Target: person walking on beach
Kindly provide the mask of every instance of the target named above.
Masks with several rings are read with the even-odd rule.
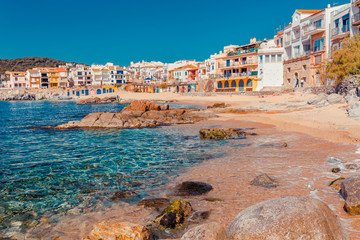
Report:
[[[304,85],[304,81],[302,77],[301,82],[301,87],[302,89]]]
[[[299,89],[299,79],[297,77],[296,82],[295,88],[298,87]]]

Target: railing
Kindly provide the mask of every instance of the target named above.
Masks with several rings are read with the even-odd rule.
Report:
[[[307,30],[303,32],[306,34],[308,34],[314,31],[319,29],[324,30],[325,30],[325,24],[323,22],[320,24],[316,24],[312,23],[307,29]]]
[[[258,75],[258,71],[248,71],[250,72],[236,73],[232,73],[221,75],[216,75],[216,78],[232,78],[241,77],[252,76],[256,76]]]
[[[360,13],[357,13],[353,15],[352,20],[352,24],[358,23],[360,20]]]
[[[346,33],[350,31],[350,29],[349,25],[344,25],[341,29],[339,28],[332,29],[331,34],[333,36],[334,36],[338,35],[342,33]]]
[[[246,60],[248,61],[233,62],[229,64],[224,63],[222,66],[222,68],[241,66],[245,65],[254,64],[258,64],[258,60]]]

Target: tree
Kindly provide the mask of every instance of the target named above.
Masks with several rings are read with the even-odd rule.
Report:
[[[336,81],[336,83],[340,83],[345,81],[346,77],[354,75],[360,75],[360,36],[359,34],[350,38],[346,38],[342,43],[342,48],[336,49],[332,52],[331,58],[326,62],[325,71],[326,77]]]

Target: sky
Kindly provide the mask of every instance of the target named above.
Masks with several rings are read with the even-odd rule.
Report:
[[[66,61],[88,64],[104,64],[109,61],[121,66],[128,66],[131,61],[153,61],[172,62],[183,59],[193,59],[200,61],[207,59],[211,54],[221,51],[224,46],[231,44],[241,45],[249,43],[250,38],[255,37],[260,40],[273,38],[276,29],[290,22],[295,9],[324,9],[329,4],[341,5],[350,2],[350,0],[302,0],[298,1],[288,0],[259,0],[255,1],[235,0],[111,0],[104,1],[82,0],[0,0],[0,58],[43,57],[48,57]]]

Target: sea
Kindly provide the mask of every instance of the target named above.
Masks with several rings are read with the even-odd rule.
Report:
[[[156,128],[132,129],[85,129],[55,130],[54,126],[81,119],[87,114],[95,112],[119,112],[128,104],[79,105],[71,101],[14,101],[10,102],[0,102],[0,236],[5,236],[9,233],[24,232],[40,223],[42,219],[54,216],[65,216],[76,208],[79,215],[84,210],[95,208],[100,202],[106,206],[113,204],[111,198],[116,191],[127,190],[137,193],[132,197],[124,200],[132,203],[151,195],[156,191],[193,165],[198,164],[209,159],[221,157],[224,153],[219,150],[227,141],[201,141],[197,132],[184,135],[183,128],[160,127]],[[170,108],[198,108],[197,106],[176,104],[170,104]]]

